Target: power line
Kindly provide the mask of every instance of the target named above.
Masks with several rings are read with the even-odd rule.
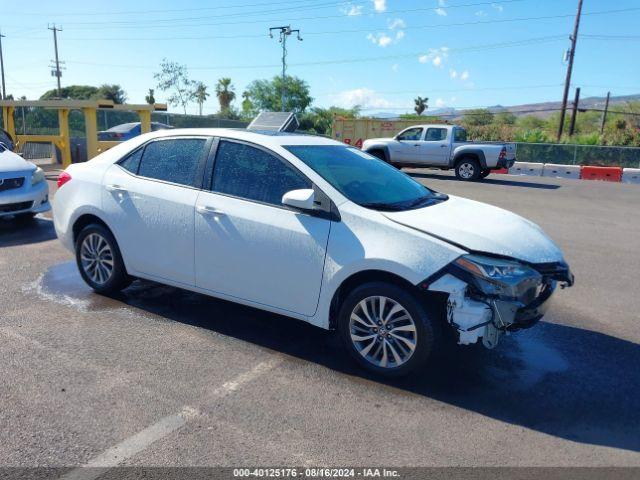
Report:
[[[503,48],[509,47],[534,45],[562,40],[565,35],[556,35],[552,36],[538,37],[516,41],[489,44],[447,49],[447,53],[460,53]],[[368,57],[361,57],[332,60],[323,60],[293,63],[289,66],[320,66],[334,64],[357,63],[407,58],[417,58],[425,53],[424,51],[406,54],[402,54]],[[193,66],[187,67],[191,70],[220,70],[243,69],[274,68],[281,66],[279,64],[249,64],[245,65],[227,65],[211,67],[207,66]],[[149,65],[113,64],[109,64],[94,62],[68,61],[67,63],[96,66],[100,67],[119,68],[152,69],[158,67]]]
[[[239,35],[236,34],[232,35],[183,36],[143,37],[116,37],[112,36],[108,37],[66,37],[66,40],[81,41],[102,41],[106,40],[111,41],[166,41],[189,40],[226,39],[239,39],[264,38],[264,34],[247,34]],[[442,24],[430,24],[411,26],[407,26],[402,30],[418,30],[487,24],[496,24],[517,22],[547,20],[573,17],[576,14],[562,14],[558,15],[551,15],[532,17],[521,17],[505,19],[498,19],[482,21],[462,22]],[[357,29],[345,30],[305,32],[305,36],[314,35],[330,35],[356,33],[371,32],[371,28],[365,29]],[[633,8],[609,10],[582,13],[582,16],[601,15],[623,13],[640,10],[640,7]],[[36,37],[29,37],[32,39]]]

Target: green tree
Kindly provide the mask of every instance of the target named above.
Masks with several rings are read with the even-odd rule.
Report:
[[[494,115],[487,109],[469,109],[471,110],[466,110],[463,116],[462,123],[469,126],[473,126],[488,125],[492,123]]]
[[[198,104],[199,108],[199,115],[202,116],[203,112],[203,105],[206,100],[209,96],[206,85],[202,82],[198,82],[196,86],[194,91],[194,95],[195,99]]]
[[[99,87],[97,91],[92,97],[92,99],[103,99],[112,100],[116,104],[124,104],[127,99],[127,95],[120,85],[114,84],[104,84]]]
[[[148,104],[152,105],[155,104],[156,101],[154,95],[154,89],[149,89],[149,93],[145,96],[145,100]]]
[[[523,130],[527,130],[544,129],[548,123],[545,120],[540,118],[533,115],[528,115],[520,117],[516,120],[516,125]]]
[[[331,135],[332,131],[334,116],[338,116],[346,118],[357,118],[360,113],[360,107],[357,106],[349,109],[333,106],[326,108],[315,107],[299,115],[298,119],[300,123],[300,130],[309,131],[324,135]]]
[[[99,90],[97,87],[86,85],[71,85],[66,87],[61,88],[60,98],[64,99],[83,100],[96,99],[95,95],[97,95]],[[42,100],[58,99],[58,94],[57,89],[52,89],[45,92],[40,98]]]
[[[250,118],[254,116],[254,107],[249,95],[249,91],[244,91],[242,94],[242,118]]]
[[[161,63],[160,68],[160,72],[153,74],[157,82],[157,88],[161,90],[170,92],[170,96],[166,99],[171,106],[182,106],[185,115],[187,106],[194,98],[194,90],[195,82],[189,79],[188,74],[187,67],[176,62],[169,61],[165,58]]]
[[[512,113],[508,111],[503,111],[505,112],[500,112],[494,115],[493,120],[494,123],[500,125],[516,125],[517,117]]]
[[[419,96],[414,100],[415,105],[414,109],[418,116],[421,116],[428,108],[428,97],[423,98]]]
[[[225,77],[219,79],[217,84],[215,88],[217,97],[220,105],[220,113],[224,114],[230,111],[231,104],[236,96],[234,87],[233,87],[231,78]]]
[[[252,113],[256,113],[259,111],[278,111],[282,110],[281,96],[283,89],[283,79],[279,75],[270,80],[257,80],[252,82],[247,89],[247,97],[252,106]],[[299,78],[291,76],[286,76],[285,81],[286,93],[284,110],[296,113],[304,112],[314,99],[310,96],[309,85],[303,80]]]

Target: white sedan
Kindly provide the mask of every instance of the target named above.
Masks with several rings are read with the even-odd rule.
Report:
[[[559,249],[535,224],[500,208],[432,191],[383,161],[341,143],[320,137],[220,129],[191,129],[148,133],[117,146],[84,164],[72,165],[60,175],[54,211],[55,228],[62,243],[75,254],[80,273],[88,285],[101,294],[126,288],[134,277],[148,279],[300,319],[323,328],[338,330],[351,354],[364,367],[382,375],[401,375],[422,366],[443,341],[445,328],[453,331],[460,345],[480,341],[491,349],[505,332],[531,327],[541,318],[557,283],[571,285],[574,279]]]
[[[36,214],[45,212],[51,209],[48,196],[49,192],[48,187],[43,170],[8,149],[4,144],[0,142],[0,217],[14,216],[18,218],[30,218]]]

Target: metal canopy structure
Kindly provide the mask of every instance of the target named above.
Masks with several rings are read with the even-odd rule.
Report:
[[[299,128],[299,123],[294,113],[290,112],[261,112],[250,124],[246,130],[260,131],[293,132]]]
[[[87,157],[91,159],[100,153],[118,144],[118,141],[98,141],[97,118],[97,110],[108,109],[122,111],[132,111],[137,113],[140,119],[142,133],[147,133],[151,131],[151,113],[155,111],[167,111],[167,104],[115,104],[110,100],[47,100],[25,101],[0,100],[0,108],[2,109],[3,127],[16,141],[16,146],[30,142],[51,143],[60,149],[63,167],[67,167],[71,162],[69,126],[69,111],[74,110],[82,110],[85,120],[85,130],[87,142]],[[14,115],[15,109],[20,107],[58,110],[58,117],[59,131],[57,135],[16,135]]]

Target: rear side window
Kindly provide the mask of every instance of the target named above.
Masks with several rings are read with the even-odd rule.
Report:
[[[179,184],[187,186],[195,186],[203,156],[206,140],[197,138],[184,138],[182,139],[170,139],[150,142],[145,148],[139,165],[138,175],[150,178]]]
[[[428,128],[426,134],[425,141],[444,141],[447,137],[447,129],[443,128]]]
[[[467,140],[467,131],[461,128],[456,128],[454,131],[454,141],[457,142],[466,142]]]
[[[142,156],[143,148],[140,148],[134,152],[127,157],[123,160],[118,163],[121,167],[134,174],[137,175],[140,163]]]
[[[260,149],[239,143],[224,141],[220,141],[216,155],[212,187],[213,191],[255,201],[276,205],[281,205],[282,197],[288,191],[299,189],[312,188],[311,182],[296,170],[276,157]]]

